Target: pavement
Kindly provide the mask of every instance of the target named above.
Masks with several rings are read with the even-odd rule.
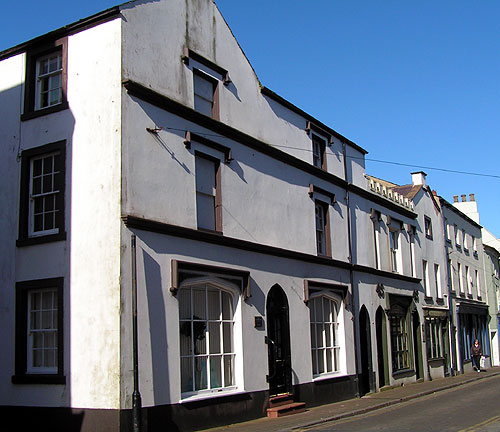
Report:
[[[361,398],[350,399],[345,401],[308,408],[306,412],[273,419],[265,417],[246,422],[204,430],[204,432],[213,432],[217,431],[228,432],[284,432],[298,430],[309,427],[362,414],[421,397],[494,376],[500,375],[500,367],[494,367],[480,373],[472,372],[444,378],[435,379],[431,381],[418,382],[392,388],[376,393],[371,393]]]

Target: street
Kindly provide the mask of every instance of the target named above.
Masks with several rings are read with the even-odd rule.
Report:
[[[298,428],[293,431],[367,431],[382,431],[413,432],[417,431],[462,432],[495,432],[500,431],[500,376],[494,376],[490,378],[474,382],[448,390],[382,409],[366,414],[339,421],[326,423],[309,428]]]

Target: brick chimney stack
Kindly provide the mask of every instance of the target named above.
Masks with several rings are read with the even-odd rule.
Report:
[[[476,201],[475,200],[475,195],[476,194],[473,193],[469,194],[470,200],[472,202]]]
[[[454,203],[457,203],[458,201],[458,195],[454,195],[453,198]]]

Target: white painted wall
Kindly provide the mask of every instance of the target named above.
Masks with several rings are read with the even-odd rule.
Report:
[[[0,314],[7,347],[2,358],[0,403],[12,405],[68,406],[86,408],[119,408],[119,320],[120,298],[119,287],[120,207],[120,100],[121,96],[120,35],[121,20],[117,19],[68,37],[68,81],[67,96],[70,109],[20,122],[21,83],[24,79],[24,54],[0,62],[2,110],[0,131],[3,150],[7,157],[1,159],[2,169],[7,181],[2,182],[1,197],[3,203],[11,203],[1,209],[7,213],[0,221],[3,242],[2,265],[9,267],[9,272],[1,271],[2,285],[7,293],[1,296],[4,313]],[[14,290],[16,282],[50,277],[64,277],[64,370],[66,385],[48,385],[12,384],[10,378],[14,373]],[[18,221],[20,164],[16,159],[17,152],[66,139],[66,164],[65,227],[68,240],[16,248]]]
[[[70,367],[71,405],[80,407],[119,408],[120,302],[120,229],[121,155],[120,151],[121,137],[121,85],[120,81],[121,67],[120,49],[121,37],[121,19],[116,19],[70,37],[68,45],[68,98],[75,121],[71,152],[73,164],[72,169],[70,223],[71,234],[70,277],[71,288],[70,311]]]
[[[15,244],[17,237],[18,199],[19,177],[20,169],[17,159],[20,135],[20,119],[22,100],[22,86],[24,82],[24,67],[25,57],[22,53],[0,62],[0,143],[2,154],[0,158],[0,171],[3,177],[0,183],[0,210],[0,261],[0,285],[2,289],[2,295],[0,295],[0,323],[4,344],[0,358],[0,403],[4,404],[9,400],[11,389],[10,378],[14,373],[14,330],[13,326],[15,314],[14,304],[15,300]]]
[[[185,46],[227,70],[232,82],[227,86],[219,85],[220,111],[220,121],[312,164],[312,146],[310,136],[305,132],[306,119],[271,99],[262,95],[260,91],[261,85],[255,73],[220,13],[210,0],[195,1],[173,0],[166,2],[137,2],[124,6],[122,12],[125,17],[123,27],[123,78],[134,80],[190,107],[194,106],[192,67],[185,64],[180,60]],[[337,139],[331,147],[326,148],[328,171],[344,179],[344,167],[341,146]],[[350,158],[349,165],[353,171],[353,181],[361,185],[364,163],[362,159]],[[349,148],[348,155],[363,156],[356,150]],[[136,61],[139,53],[142,61]]]

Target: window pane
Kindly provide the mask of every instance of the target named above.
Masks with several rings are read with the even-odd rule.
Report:
[[[195,390],[201,390],[207,388],[207,357],[195,357],[194,362],[195,360]]]
[[[222,382],[222,375],[221,366],[222,356],[210,356],[210,388],[217,388],[222,387],[223,383]]]
[[[192,358],[181,358],[181,392],[188,392],[193,391],[193,383],[191,378],[193,373],[192,368]]]
[[[194,102],[194,109],[199,112],[205,115],[212,117],[213,105],[213,103],[209,100],[207,100],[195,95]]]
[[[312,359],[313,371],[313,375],[317,375],[319,372],[318,373],[317,362],[317,350],[313,349],[312,352]]]
[[[332,349],[327,349],[326,352],[326,362],[327,360],[326,368],[326,372],[332,372],[333,370],[332,351]]]
[[[321,324],[316,324],[316,345],[318,348],[324,346],[323,343],[323,324],[319,323]]]
[[[203,98],[208,100],[212,100],[214,91],[214,87],[213,83],[209,80],[197,74],[194,74],[194,88],[195,94]]]
[[[215,205],[215,198],[212,196],[203,195],[198,192],[196,196],[197,216],[197,223],[198,227],[211,230],[215,230],[216,226]]]
[[[324,357],[324,351],[325,350],[322,349],[318,350],[318,373],[320,374],[325,372]]]
[[[221,293],[222,297],[222,319],[225,320],[231,320],[233,319],[233,315],[232,298],[230,294],[226,292],[222,291]]]
[[[185,321],[180,323],[180,351],[181,355],[187,355],[192,354],[192,352],[191,321]]]
[[[202,288],[196,287],[192,288],[193,310],[193,319],[197,320],[200,319],[206,319],[206,292],[204,287]]]
[[[220,320],[220,300],[219,296],[220,290],[210,287],[207,288],[208,309],[209,319],[214,320]]]
[[[224,358],[224,386],[230,386],[234,385],[234,379],[233,366],[234,360],[233,362],[234,356],[232,355],[225,355]]]
[[[193,327],[195,342],[195,355],[202,354],[206,354],[207,350],[206,343],[207,345],[206,334],[206,322],[194,321],[193,323]]]
[[[220,336],[221,326],[220,322],[210,322],[209,325],[209,335],[210,343],[209,341],[210,354],[220,353],[221,351],[221,345]]]
[[[223,322],[223,347],[224,353],[232,353],[233,351],[233,344],[232,337],[233,327],[233,323]]]
[[[34,177],[32,183],[32,194],[35,195],[40,194],[41,192],[41,177]]]

